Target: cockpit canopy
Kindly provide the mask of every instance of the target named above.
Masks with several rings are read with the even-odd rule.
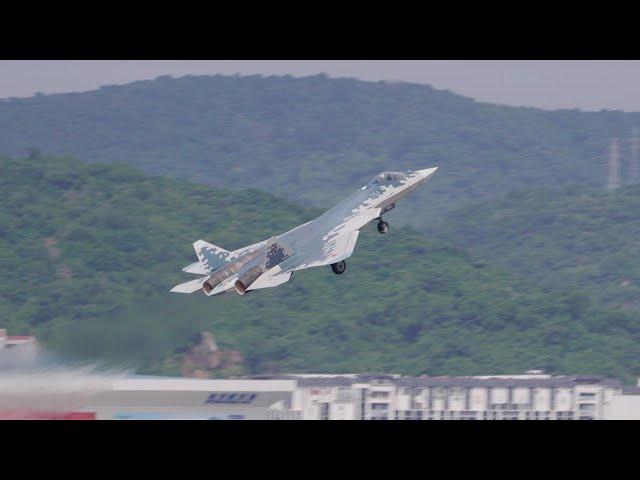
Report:
[[[387,172],[383,172],[377,175],[367,184],[365,188],[369,188],[378,186],[391,184],[402,180],[407,178],[407,174],[400,172],[393,172],[389,171]]]

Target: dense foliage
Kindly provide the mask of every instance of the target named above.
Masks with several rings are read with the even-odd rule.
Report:
[[[195,258],[189,245],[198,237],[231,249],[266,238],[312,218],[317,212],[303,209],[256,191],[231,192],[167,179],[146,177],[128,167],[84,163],[69,159],[48,157],[25,159],[0,158],[0,322],[12,331],[34,331],[51,348],[69,356],[134,360],[148,372],[175,373],[175,366],[165,361],[194,333],[205,328],[214,332],[221,347],[239,349],[247,360],[246,372],[259,373],[282,371],[394,371],[402,373],[459,374],[513,373],[537,367],[553,372],[610,374],[628,378],[640,372],[639,331],[632,315],[583,303],[576,293],[546,291],[486,263],[473,261],[462,251],[430,239],[408,228],[396,228],[383,237],[368,227],[364,230],[345,276],[336,277],[327,267],[296,273],[288,284],[242,297],[234,294],[215,298],[169,294],[170,287],[189,278],[179,270]]]
[[[519,190],[498,199],[487,201],[450,213],[444,221],[430,228],[430,232],[470,252],[479,259],[485,259],[519,273],[551,289],[566,288],[582,291],[584,303],[592,301],[633,311],[636,315],[640,310],[640,217],[640,186],[628,186],[612,192],[579,188]]]
[[[428,86],[403,83],[365,82],[352,79],[333,79],[320,75],[306,78],[247,76],[188,76],[177,79],[167,77],[120,86],[108,86],[92,92],[39,96],[0,102],[0,154],[22,155],[30,146],[53,154],[71,154],[88,161],[129,163],[153,175],[165,175],[232,189],[258,188],[305,205],[328,207],[336,196],[383,170],[443,167],[426,191],[417,192],[396,215],[396,219],[428,224],[437,216],[466,202],[521,186],[577,184],[603,186],[606,176],[606,149],[612,137],[628,137],[631,127],[640,125],[640,113],[613,112],[547,111],[485,104]]]

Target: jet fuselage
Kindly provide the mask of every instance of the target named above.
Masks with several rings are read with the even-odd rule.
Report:
[[[372,220],[379,220],[379,233],[388,232],[388,223],[383,221],[381,215],[395,207],[396,202],[425,183],[436,172],[437,168],[403,172],[381,172],[367,184],[315,219],[270,239],[234,252],[230,252],[200,240],[194,244],[200,263],[186,267],[185,271],[193,273],[209,272],[208,277],[176,286],[172,291],[187,293],[201,289],[209,296],[230,291],[234,286],[236,292],[243,294],[252,289],[272,287],[287,281],[293,271],[321,265],[337,265],[352,254],[360,229]],[[344,269],[333,272],[342,273]]]

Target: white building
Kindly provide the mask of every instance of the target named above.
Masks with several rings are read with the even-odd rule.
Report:
[[[46,418],[50,409],[52,418],[140,419],[284,419],[375,420],[514,420],[536,419],[540,420],[621,419],[640,418],[640,387],[623,388],[619,381],[595,376],[553,376],[541,374],[471,377],[403,377],[396,375],[328,375],[284,375],[234,379],[209,379],[140,377],[98,379],[95,388],[87,389],[86,382],[66,382],[70,394],[80,392],[83,396],[82,407],[76,402],[66,402],[58,389],[46,398],[56,399],[56,405],[68,405],[71,410],[62,412],[50,402],[41,408],[42,412],[31,412],[31,418]],[[41,399],[41,389],[36,380],[30,379],[28,393],[35,389]]]
[[[609,404],[605,409],[605,419],[610,420],[640,420],[640,385],[636,387],[624,387],[621,394],[614,396]],[[640,379],[638,383],[640,384]]]
[[[6,329],[0,329],[0,370],[8,368],[13,368],[21,366],[24,367],[34,364],[37,359],[39,351],[37,340],[34,336],[29,336],[25,335],[19,336],[8,336]]]
[[[93,396],[80,411],[93,413],[96,419],[134,419],[217,420],[301,419],[300,413],[291,411],[290,404],[296,385],[295,380],[282,379],[266,380],[240,379],[204,379],[148,377],[133,377],[116,380],[110,389]]]
[[[292,409],[301,411],[304,419],[455,420],[513,420],[536,419],[544,420],[569,419],[605,419],[605,411],[614,397],[622,393],[622,387],[619,381],[595,376],[562,376],[538,375],[482,377],[401,377],[389,375],[373,376],[327,376],[298,379],[296,392],[292,402]]]
[[[35,349],[37,342],[35,336],[8,336],[6,329],[0,329],[0,350],[5,350],[14,348],[25,349]]]

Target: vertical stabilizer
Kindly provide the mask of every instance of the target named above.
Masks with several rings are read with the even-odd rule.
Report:
[[[193,246],[197,256],[201,264],[211,271],[217,270],[227,264],[230,252],[220,247],[206,242],[202,240],[194,242]]]

